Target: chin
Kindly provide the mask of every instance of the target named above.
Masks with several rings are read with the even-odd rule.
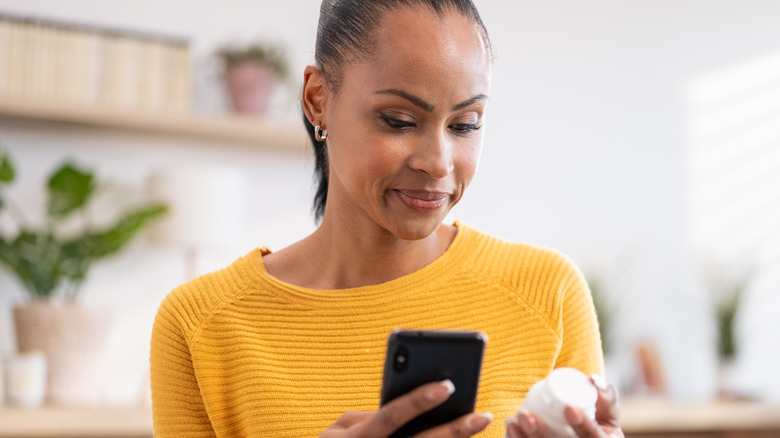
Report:
[[[411,219],[395,221],[385,228],[398,238],[411,241],[425,239],[435,232],[442,223],[444,218],[435,218]]]

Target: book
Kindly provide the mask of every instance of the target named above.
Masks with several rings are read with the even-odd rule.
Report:
[[[0,14],[0,96],[56,101],[70,104],[145,111],[190,111],[190,74],[191,65],[189,44],[184,40],[123,30],[94,27],[54,21],[4,15]]]

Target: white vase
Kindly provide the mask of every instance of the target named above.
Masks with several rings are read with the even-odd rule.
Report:
[[[735,386],[735,360],[732,358],[719,358],[717,373],[717,396],[722,399],[730,399],[737,398],[737,390]]]

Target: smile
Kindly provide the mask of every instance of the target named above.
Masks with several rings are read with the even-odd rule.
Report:
[[[418,210],[432,210],[437,209],[446,204],[450,195],[446,193],[429,191],[403,190],[394,190],[402,202],[409,207]]]

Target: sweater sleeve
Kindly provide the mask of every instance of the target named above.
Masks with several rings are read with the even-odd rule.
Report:
[[[561,333],[562,345],[560,353],[556,361],[555,367],[570,367],[578,369],[589,375],[594,374],[604,375],[604,367],[598,323],[591,293],[581,272],[572,263],[571,270],[564,285],[561,310]]]
[[[173,292],[162,304],[157,314],[152,332],[150,362],[153,418],[155,437],[213,437],[215,434],[208,417],[199,388],[191,356],[189,343],[187,337],[187,317],[186,306],[182,306]]]

